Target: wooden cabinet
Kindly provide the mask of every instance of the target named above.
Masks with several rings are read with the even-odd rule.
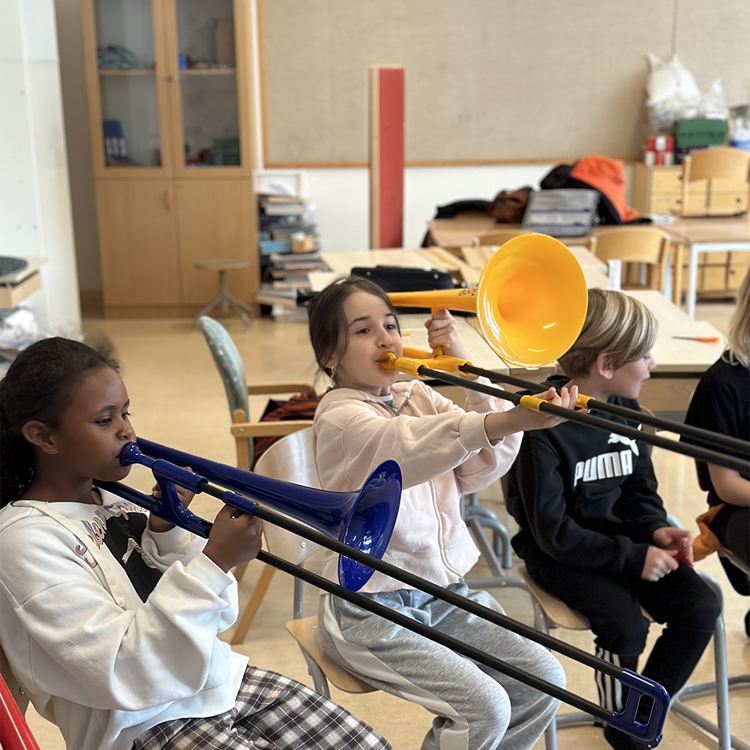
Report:
[[[258,285],[257,204],[252,185],[254,147],[250,0],[81,0],[93,167],[96,189],[104,310],[109,317],[192,315],[217,293],[217,275],[194,268],[197,261],[212,259],[248,259],[249,269],[227,275],[231,294],[253,303]]]
[[[633,208],[644,214],[675,214],[680,212],[682,197],[681,166],[651,167],[639,163],[635,165],[633,192]],[[737,291],[750,263],[750,253],[736,252],[732,253],[700,253],[696,293],[702,297],[715,297],[730,296]],[[697,181],[690,186],[687,216],[716,216],[743,213],[748,210],[748,183],[733,183],[719,179],[710,181]],[[687,288],[688,269],[686,253],[682,272],[682,289]]]
[[[633,208],[644,214],[672,214],[681,213],[688,216],[730,215],[747,212],[748,208],[748,183],[734,183],[724,180],[696,181],[690,185],[687,211],[681,212],[682,194],[682,166],[656,167],[636,163],[634,175]]]

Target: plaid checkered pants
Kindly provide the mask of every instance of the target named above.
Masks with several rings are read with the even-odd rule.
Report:
[[[214,717],[178,719],[158,724],[140,735],[133,744],[133,750],[343,750],[390,750],[389,744],[367,725],[333,702],[302,684],[278,674],[247,666],[233,709]]]

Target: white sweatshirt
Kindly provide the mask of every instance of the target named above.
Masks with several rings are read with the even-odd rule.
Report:
[[[40,714],[59,726],[69,750],[127,750],[138,735],[158,723],[177,718],[212,716],[232,709],[248,661],[216,637],[235,621],[238,611],[236,580],[201,553],[206,541],[178,528],[162,533],[144,531],[141,544],[144,554],[163,574],[145,603],[139,598],[124,569],[103,542],[107,518],[125,513],[144,513],[142,508],[103,491],[103,506],[18,500],[0,510],[0,641],[15,676]]]

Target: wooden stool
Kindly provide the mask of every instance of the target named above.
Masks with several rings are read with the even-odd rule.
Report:
[[[206,260],[195,263],[195,267],[200,270],[208,270],[217,271],[219,275],[219,294],[214,298],[193,317],[193,329],[197,326],[200,317],[206,314],[218,304],[223,313],[229,312],[229,307],[243,320],[245,332],[249,329],[249,319],[248,314],[252,317],[255,313],[253,308],[227,292],[226,271],[245,269],[249,266],[249,261],[241,259],[225,259],[221,260]]]

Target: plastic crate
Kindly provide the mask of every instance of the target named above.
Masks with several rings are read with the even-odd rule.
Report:
[[[679,149],[688,149],[704,148],[711,145],[719,145],[725,142],[728,128],[725,120],[695,119],[691,120],[677,120],[674,126],[675,146]]]
[[[241,163],[239,142],[239,138],[213,138],[211,153],[212,159],[212,164],[216,166],[239,166]]]
[[[239,166],[241,163],[239,149],[219,149],[213,148],[211,152],[212,160],[212,164],[216,166]]]

